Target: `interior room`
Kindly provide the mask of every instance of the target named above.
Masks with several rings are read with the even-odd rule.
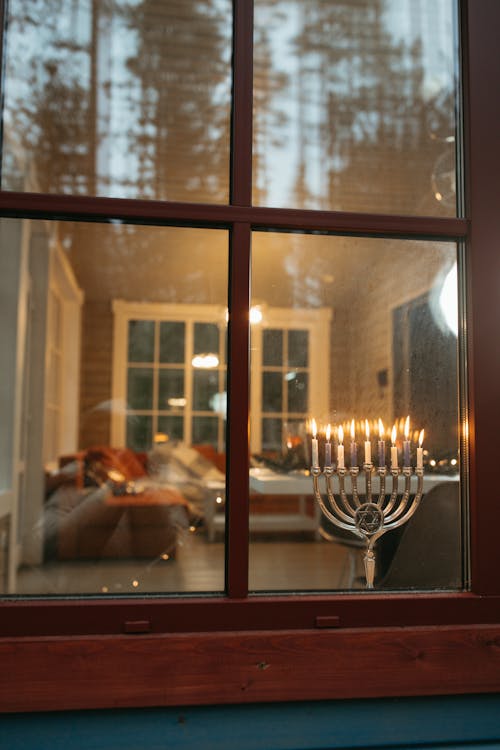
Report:
[[[215,592],[224,590],[225,466],[228,300],[228,233],[224,230],[182,227],[3,219],[1,236],[18,282],[10,294],[11,315],[16,315],[24,348],[18,363],[14,406],[20,413],[15,496],[18,543],[5,535],[6,589],[21,594],[120,594],[134,592]],[[335,460],[344,430],[347,455],[353,425],[359,465],[368,439],[375,458],[381,439],[388,453],[392,427],[401,462],[405,423],[409,416],[411,466],[415,465],[419,431],[424,430],[426,490],[445,482],[453,507],[441,580],[422,579],[410,568],[391,586],[456,588],[462,586],[457,399],[457,252],[454,243],[256,231],[252,243],[252,304],[250,312],[250,588],[255,591],[339,590],[363,587],[362,545],[356,537],[333,528],[314,499],[311,473],[312,419],[317,423],[322,462],[328,425]],[[382,584],[399,542],[398,532],[379,542],[378,579]]]

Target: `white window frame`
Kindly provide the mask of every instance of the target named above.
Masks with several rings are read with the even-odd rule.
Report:
[[[262,385],[262,334],[265,329],[296,330],[307,330],[309,334],[309,382],[314,384],[314,390],[309,387],[308,413],[326,417],[329,387],[329,330],[332,314],[330,308],[306,309],[275,308],[268,306],[262,308],[263,318],[261,323],[252,325],[251,362],[251,452],[261,451],[262,435],[262,412],[261,407]],[[209,305],[130,302],[122,300],[113,300],[114,323],[113,354],[111,440],[113,446],[126,446],[126,421],[128,326],[131,320],[173,321],[186,322],[185,394],[191,394],[193,369],[189,366],[189,354],[193,348],[192,334],[194,322],[216,323],[223,329],[227,323],[227,310],[224,306]],[[189,445],[192,441],[192,417],[194,412],[189,397],[184,412],[184,441]],[[226,450],[221,438],[219,450]]]

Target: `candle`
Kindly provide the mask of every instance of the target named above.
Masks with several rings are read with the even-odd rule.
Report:
[[[421,430],[419,437],[419,445],[417,449],[417,469],[422,469],[423,467],[423,448],[422,448],[424,436],[424,430]]]
[[[318,467],[319,465],[318,451],[317,428],[315,418],[312,421],[312,463],[313,467]]]
[[[328,423],[326,430],[325,456],[325,466],[331,467],[331,441],[330,443],[331,435],[331,427]]]
[[[396,444],[395,446],[396,440],[396,426],[394,425],[391,432],[391,468],[398,468],[398,454]]]
[[[354,418],[351,422],[351,426],[350,430],[351,436],[351,444],[350,448],[351,456],[351,467],[357,466],[357,445],[355,441],[355,425]]]
[[[338,469],[345,469],[344,460],[344,448],[343,443],[344,435],[342,426],[339,426],[338,431],[338,440],[339,442],[337,451],[337,455]]]
[[[371,463],[371,450],[370,433],[370,429],[369,425],[368,420],[365,420],[365,428],[366,440],[364,445],[365,451],[365,463],[367,464]]]
[[[404,466],[410,466],[410,442],[409,438],[410,426],[410,419],[408,415],[405,422],[404,433],[405,439],[403,443],[404,459]]]
[[[378,422],[379,442],[378,440],[378,457],[379,467],[385,466],[385,450],[384,431],[384,427],[380,418]]]

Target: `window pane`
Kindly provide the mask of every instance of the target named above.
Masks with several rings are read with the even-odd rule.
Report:
[[[282,428],[283,430],[282,420],[274,418],[264,418],[262,421],[262,450],[274,453],[281,450],[282,444]]]
[[[160,348],[159,359],[161,363],[184,363],[185,357],[185,323],[169,321],[167,322],[160,322]]]
[[[128,340],[128,358],[130,362],[152,362],[154,358],[154,343],[155,325],[153,321],[138,321],[137,320],[129,322]]]
[[[130,409],[153,409],[153,370],[150,368],[129,368],[128,373],[127,402]]]
[[[216,447],[218,443],[218,420],[211,417],[193,417],[193,444],[209,444]]]
[[[127,444],[133,451],[149,451],[153,443],[152,434],[152,417],[137,415],[132,415],[127,418]]]
[[[219,330],[217,325],[208,323],[195,323],[194,328],[194,354],[209,353],[213,353],[218,356],[219,350]]]
[[[454,216],[456,212],[456,143],[457,42],[454,0],[358,0],[349,4],[343,0],[311,0],[296,3],[256,0],[254,104],[254,203],[259,205],[381,213]]]
[[[194,327],[202,319],[223,330],[228,288],[228,236],[227,231],[103,223],[1,219],[0,224],[0,275],[4,316],[0,316],[0,348],[6,355],[2,374],[4,386],[0,400],[1,478],[8,538],[0,543],[7,550],[6,575],[0,574],[0,594],[52,596],[217,592],[224,591],[224,515],[212,513],[218,498],[225,498],[225,407],[211,402],[213,393],[222,397],[225,387],[223,364],[215,371],[201,371],[193,386]],[[203,456],[192,446],[207,443],[213,449]],[[194,411],[193,400],[203,406],[203,414]]]
[[[250,473],[250,585],[252,590],[329,590],[362,589],[366,586],[363,539],[323,514],[313,495],[311,419],[317,420],[319,464],[324,468],[327,428],[330,424],[333,468],[332,486],[338,507],[345,513],[341,523],[369,524],[364,528],[379,530],[378,523],[406,519],[404,466],[409,466],[409,506],[420,493],[416,465],[421,456],[423,465],[422,498],[411,519],[375,538],[375,589],[462,589],[462,539],[466,539],[466,529],[462,529],[459,434],[457,249],[454,243],[395,239],[345,237],[255,232],[252,241],[252,290],[265,312],[261,325],[251,327],[251,408],[250,439],[253,458]],[[283,331],[285,358],[298,364],[266,370],[264,364],[268,330]],[[393,499],[391,432],[394,425],[398,472]],[[338,463],[342,427],[346,472],[342,496]],[[364,465],[371,453],[371,494]],[[324,477],[319,477],[324,501],[329,506]],[[350,422],[354,422],[355,451],[351,449]],[[378,419],[383,423],[383,456]],[[424,429],[422,455],[417,440]],[[359,506],[352,491],[356,481]]]
[[[183,408],[185,404],[184,389],[184,370],[173,369],[175,370],[160,370],[159,375],[159,385],[158,408],[162,410]]]
[[[308,332],[301,330],[290,330],[288,334],[288,363],[290,366],[303,367],[307,367],[309,362],[308,356]]]
[[[288,404],[288,412],[303,412],[307,413],[309,399],[308,388],[308,374],[303,372],[293,372],[288,374],[287,388]]]
[[[158,421],[158,431],[164,435],[168,436],[169,439],[178,440],[182,440],[184,436],[184,419],[180,416],[159,416]]]
[[[208,371],[203,370],[199,371],[195,371],[193,377],[193,408],[196,410],[202,410],[206,411],[213,410],[213,400],[219,390],[219,374],[217,370],[213,371]]]
[[[262,410],[265,412],[280,412],[282,408],[283,377],[281,372],[264,372],[262,375]]]
[[[2,189],[214,203],[227,202],[228,192],[232,6],[230,0],[203,1],[121,0],[113,3],[66,0],[11,0],[7,20],[5,98],[3,118]]]
[[[263,364],[272,366],[274,365],[278,366],[283,364],[283,331],[270,329],[270,330],[263,330]]]

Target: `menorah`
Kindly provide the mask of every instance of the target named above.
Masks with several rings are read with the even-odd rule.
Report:
[[[391,469],[385,465],[385,444],[383,440],[383,428],[380,428],[379,453],[379,464],[376,468],[371,460],[371,448],[368,423],[366,423],[367,440],[365,444],[365,460],[363,464],[364,492],[359,491],[360,468],[357,464],[357,448],[354,438],[354,424],[351,428],[351,466],[347,469],[344,464],[343,430],[339,426],[339,440],[336,469],[331,463],[330,431],[327,427],[327,441],[325,445],[325,466],[321,470],[318,460],[318,447],[315,424],[313,419],[312,464],[311,472],[313,480],[314,495],[325,517],[338,528],[352,533],[365,542],[364,566],[367,589],[373,589],[376,563],[375,548],[376,542],[386,533],[404,525],[416,512],[423,494],[423,469],[422,452],[423,430],[420,435],[416,467],[410,465],[409,417],[406,421],[405,432],[403,467],[398,466],[398,454],[395,442],[395,427],[392,432]],[[324,499],[320,486],[320,475],[325,477],[326,495]],[[416,491],[412,494],[412,479],[416,475]],[[346,477],[350,479],[350,488],[346,487]],[[374,488],[374,476],[379,487]],[[393,486],[387,487],[388,481]]]

